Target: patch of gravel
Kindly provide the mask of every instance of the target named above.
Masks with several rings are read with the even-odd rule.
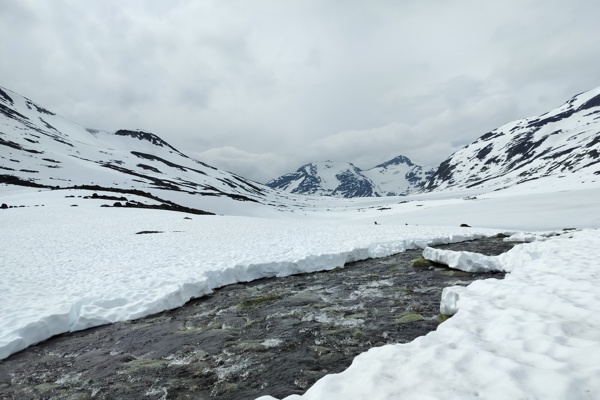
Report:
[[[435,329],[440,322],[439,305],[442,288],[457,284],[467,284],[477,279],[503,278],[503,274],[472,274],[426,263],[414,268],[411,262],[421,255],[422,250],[411,250],[394,256],[357,262],[332,271],[261,280],[224,287],[205,297],[191,301],[183,307],[137,320],[109,325],[58,336],[11,356],[0,363],[0,399],[202,399],[215,397],[221,399],[252,399],[268,393],[276,397],[303,393],[317,380],[326,374],[340,372],[348,367],[355,356],[375,346],[408,342]],[[500,237],[435,247],[497,255],[511,248],[516,243],[504,243]]]

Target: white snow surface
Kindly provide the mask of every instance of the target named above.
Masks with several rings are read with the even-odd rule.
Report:
[[[72,193],[81,195],[87,192],[66,190],[34,192],[30,189],[23,189],[1,199],[26,207],[0,210],[0,267],[2,274],[0,285],[0,359],[54,335],[118,321],[133,319],[180,306],[192,298],[210,293],[212,289],[236,282],[336,268],[355,260],[386,256],[412,248],[423,248],[427,245],[459,241],[496,234],[497,230],[472,228],[392,225],[383,226],[244,217],[200,216],[184,219],[187,214],[167,211],[121,208],[100,208],[101,200],[64,197]],[[135,234],[141,231],[157,231],[161,233]]]
[[[461,252],[438,249],[428,247],[423,250],[423,257],[428,260],[438,263],[446,265],[451,268],[474,273],[501,271],[505,271],[496,256],[486,256],[481,254],[465,251],[459,251]]]
[[[466,287],[455,287],[444,290],[442,305],[455,315],[440,325],[437,330],[406,344],[388,345],[372,349],[356,357],[348,369],[339,374],[328,375],[321,379],[302,396],[292,395],[286,399],[473,399],[600,399],[600,285],[600,230],[588,230],[517,246],[501,259],[504,267],[513,271],[502,280],[490,279],[477,281]],[[274,399],[263,395],[262,400]]]

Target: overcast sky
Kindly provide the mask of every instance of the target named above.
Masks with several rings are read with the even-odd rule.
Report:
[[[513,120],[546,112],[578,93],[600,86],[600,1],[596,0],[379,0],[213,0],[114,1],[106,0],[0,0],[0,85],[24,95],[72,121],[88,127],[112,131],[122,128],[150,130],[192,157],[263,183],[310,161],[350,161],[364,170],[402,153],[418,163],[436,166],[453,152],[488,131]]]

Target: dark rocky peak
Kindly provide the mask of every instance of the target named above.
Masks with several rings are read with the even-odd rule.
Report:
[[[134,131],[132,130],[128,130],[122,129],[124,130],[118,130],[113,134],[120,136],[128,136],[140,140],[144,140],[148,141],[153,144],[159,146],[166,146],[171,147],[166,142],[156,135],[151,133],[139,130]]]
[[[579,111],[595,107],[600,107],[600,95],[598,95],[590,99],[583,104],[578,108]]]
[[[12,98],[4,91],[2,87],[0,87],[0,101],[7,102],[11,105],[13,105],[14,104]]]
[[[48,115],[56,115],[56,114],[36,104],[30,100],[29,99],[25,99],[27,108],[31,110],[35,109],[38,113],[40,113]]]
[[[317,168],[316,164],[312,163],[308,163],[300,167],[297,171],[298,172],[309,175],[316,175],[317,173]]]
[[[414,164],[409,158],[402,155],[400,155],[396,157],[383,163],[376,166],[375,168],[387,168],[388,166],[395,165],[405,164],[409,166],[413,166]]]
[[[340,183],[332,193],[335,196],[340,196],[348,198],[359,197],[363,197],[380,196],[374,192],[373,183],[367,178],[361,175],[359,170],[355,167],[354,173],[348,170],[340,172],[336,176]]]
[[[350,170],[354,171],[355,173],[360,174],[362,173],[362,170],[354,165],[353,163],[348,163],[348,164],[350,168]]]
[[[147,132],[140,130],[129,130],[123,129],[115,132],[114,134],[118,136],[128,136],[139,140],[143,140],[147,141],[156,146],[162,147],[166,147],[187,158],[188,157],[184,155],[157,135]]]

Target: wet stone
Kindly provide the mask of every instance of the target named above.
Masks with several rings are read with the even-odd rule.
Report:
[[[437,264],[413,267],[411,263],[421,255],[422,250],[411,250],[388,258],[362,261],[331,271],[260,280],[227,286],[208,296],[191,301],[183,307],[144,318],[61,335],[29,348],[6,359],[0,365],[0,399],[119,399],[251,399],[267,394],[279,397],[304,393],[313,383],[326,374],[340,372],[350,365],[354,357],[372,347],[396,343],[406,343],[435,329],[443,319],[438,313],[442,288],[457,284],[466,285],[476,279],[503,278],[503,274],[474,274],[451,270]],[[503,242],[501,238],[491,238],[435,247],[497,255],[511,248],[515,244]]]

